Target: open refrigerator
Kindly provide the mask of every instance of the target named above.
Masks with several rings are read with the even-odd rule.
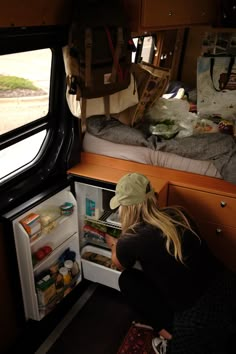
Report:
[[[84,279],[111,287],[119,291],[118,280],[120,273],[111,263],[111,253],[105,241],[105,234],[108,233],[117,238],[121,231],[117,213],[109,209],[109,200],[114,194],[114,184],[107,187],[95,185],[90,179],[89,183],[74,181],[72,189],[71,183],[54,193],[45,194],[43,198],[38,195],[19,206],[5,215],[5,219],[11,223],[13,234],[22,295],[25,319],[40,321],[47,315]]]

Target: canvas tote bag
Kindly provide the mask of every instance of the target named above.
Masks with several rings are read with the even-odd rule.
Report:
[[[118,119],[123,123],[127,125],[134,126],[142,123],[145,118],[145,114],[152,106],[156,101],[160,97],[164,94],[168,85],[170,77],[170,69],[166,68],[158,67],[146,62],[142,62],[137,64],[132,64],[131,72],[135,79],[136,91],[138,95],[138,103],[135,105],[129,107],[115,116]]]
[[[139,98],[139,102],[136,107],[132,108],[133,112],[132,113],[131,125],[136,124],[141,121],[144,116],[145,112],[154,104],[157,99],[163,95],[168,85],[170,77],[170,69],[158,67],[146,62],[142,62],[138,64],[133,64],[132,68],[132,72],[135,78]]]
[[[199,57],[197,64],[197,108],[198,112],[201,117],[210,118],[216,116],[224,119],[231,120],[236,118],[236,62],[235,57]]]

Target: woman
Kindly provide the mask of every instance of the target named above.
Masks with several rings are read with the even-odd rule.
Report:
[[[142,315],[142,319],[156,330],[159,336],[153,339],[153,348],[156,353],[191,354],[220,354],[227,353],[226,349],[229,337],[235,332],[235,327],[232,310],[236,314],[235,308],[236,288],[235,275],[225,270],[223,265],[211,254],[206,244],[201,238],[194,223],[180,207],[170,207],[160,210],[157,205],[157,196],[146,176],[138,173],[130,173],[121,178],[116,187],[115,195],[110,202],[111,209],[119,208],[119,214],[122,230],[122,234],[118,240],[106,234],[106,240],[112,251],[112,261],[122,272],[119,279],[120,289],[131,305]],[[137,263],[142,268],[136,267]]]

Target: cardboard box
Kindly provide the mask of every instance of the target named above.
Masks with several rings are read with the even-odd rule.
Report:
[[[27,216],[20,220],[20,222],[30,237],[41,232],[41,228],[40,215],[35,213],[31,213],[27,215]]]

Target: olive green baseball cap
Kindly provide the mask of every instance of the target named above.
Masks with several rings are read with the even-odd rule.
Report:
[[[115,195],[110,201],[110,209],[117,209],[120,205],[124,206],[135,205],[143,202],[149,194],[154,192],[152,188],[147,188],[150,183],[147,177],[141,174],[137,173],[130,173],[123,176],[118,182],[116,186]]]

